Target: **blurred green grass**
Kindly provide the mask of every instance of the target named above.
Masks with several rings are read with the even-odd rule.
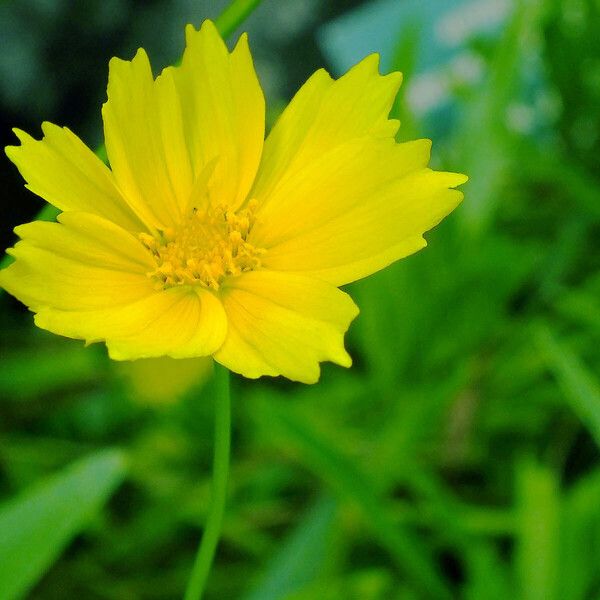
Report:
[[[458,116],[443,144],[434,139],[436,166],[469,173],[465,203],[428,237],[429,248],[350,288],[362,311],[351,330],[348,343],[356,365],[348,371],[326,365],[320,384],[308,388],[279,381],[234,381],[234,430],[231,487],[224,534],[207,598],[303,600],[461,598],[467,599],[580,600],[600,597],[600,275],[600,177],[598,167],[600,152],[600,39],[595,35],[600,9],[593,0],[517,2],[494,44],[474,45],[486,67],[485,79],[472,89],[456,90]],[[27,533],[28,553],[57,557],[33,590],[31,598],[163,599],[181,597],[208,506],[212,444],[211,384],[197,384],[172,402],[143,402],[136,395],[134,380],[107,359],[102,350],[38,332],[5,296],[0,322],[3,334],[0,370],[0,495],[12,504],[0,505],[0,527],[15,509],[14,498],[34,485],[49,486],[46,479],[81,458],[117,444],[128,458],[115,480],[125,478],[101,511],[81,523],[67,510],[80,531],[66,548],[43,531]],[[561,110],[542,133],[514,131],[507,118],[520,90],[519,76],[533,40],[540,49],[545,91],[558,99]],[[397,65],[402,71],[417,50],[418,31],[398,40]],[[394,108],[405,125],[401,139],[420,135],[424,124],[409,118],[402,100]],[[110,477],[87,480],[89,493],[102,498]],[[0,584],[0,599],[13,596]]]

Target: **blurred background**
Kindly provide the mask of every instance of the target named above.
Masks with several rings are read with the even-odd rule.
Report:
[[[254,600],[522,599],[527,600],[588,600],[600,598],[600,89],[600,3],[596,0],[387,0],[369,1],[265,0],[245,24],[269,106],[269,124],[311,72],[324,65],[336,77],[371,51],[381,52],[382,71],[403,70],[406,79],[393,112],[403,122],[398,139],[433,138],[433,166],[469,174],[465,202],[431,234],[427,249],[348,289],[362,309],[347,339],[356,366],[348,371],[325,364],[320,384],[309,387],[271,379],[252,382],[234,378],[233,464],[225,528],[206,598]],[[31,314],[4,293],[0,307],[0,599],[156,600],[181,598],[197,546],[210,497],[213,411],[209,363],[201,360],[110,363],[103,347],[55,337],[33,327]],[[190,0],[4,0],[0,4],[0,134],[2,146],[16,142],[10,127],[20,127],[39,138],[42,120],[68,126],[94,148],[101,142],[100,104],[104,101],[109,58],[130,58],[139,45],[147,49],[157,72],[181,56],[184,24],[217,16],[226,2]],[[3,156],[0,165],[2,251],[14,242],[13,226],[34,219],[44,202],[27,191],[15,167]]]

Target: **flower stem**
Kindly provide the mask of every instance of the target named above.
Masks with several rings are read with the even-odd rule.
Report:
[[[212,494],[210,507],[205,528],[185,594],[185,600],[200,600],[203,594],[220,536],[224,516],[229,470],[231,427],[231,405],[229,379],[229,371],[215,362],[214,382],[215,396],[215,445],[213,463],[213,471]]]
[[[223,38],[229,37],[261,2],[261,0],[233,0],[225,10],[219,15],[215,21],[215,25]]]

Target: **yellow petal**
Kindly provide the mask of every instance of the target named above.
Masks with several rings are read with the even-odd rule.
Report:
[[[423,233],[435,225],[461,201],[462,193],[449,189],[464,182],[466,177],[458,174],[434,172],[424,167],[428,160],[430,144],[426,139],[397,145],[392,139],[363,139],[337,147],[315,163],[286,176],[271,193],[272,202],[261,208],[249,242],[267,250],[262,262],[266,268],[284,271],[295,271],[323,279],[337,286],[345,284],[370,274],[424,246]]]
[[[44,136],[42,140],[36,140],[21,130],[15,129],[15,133],[21,142],[21,146],[8,146],[5,153],[17,167],[26,181],[28,189],[63,211],[86,211],[106,218],[129,230],[141,231],[143,227],[138,219],[131,210],[115,185],[112,173],[92,151],[74,134],[68,129],[45,122],[42,126]]]
[[[140,48],[131,62],[113,58],[109,64],[108,100],[102,110],[107,153],[114,176],[123,194],[139,216],[149,227],[163,229],[174,226],[181,213],[181,208],[191,187],[191,175],[187,153],[182,152],[181,121],[177,118],[178,104],[167,76],[160,86],[155,84],[148,58],[144,50]],[[172,161],[167,162],[166,155],[171,152],[181,160],[180,171],[173,173]],[[172,121],[165,116],[172,110]],[[164,143],[173,143],[173,150]]]
[[[48,306],[68,310],[82,310],[120,305],[138,300],[154,290],[146,274],[152,266],[140,242],[131,234],[102,218],[85,213],[64,213],[60,218],[63,223],[34,222],[16,228],[16,232],[24,239],[7,252],[15,257],[15,262],[0,272],[0,285],[34,311]]]
[[[318,380],[320,372],[319,362],[329,360],[346,367],[351,366],[351,360],[344,348],[343,336],[352,320],[358,313],[358,309],[348,295],[325,282],[299,275],[266,271],[253,271],[231,279],[223,290],[221,297],[228,319],[228,332],[224,343],[214,356],[216,360],[231,370],[251,378],[256,378],[265,375],[282,375],[290,379],[312,384]]]
[[[154,269],[155,264],[148,250],[142,245],[137,236],[107,220],[90,213],[78,212],[60,213],[57,219],[58,223],[37,221],[18,226],[14,230],[19,237],[37,247],[45,249],[59,256],[77,261],[91,266],[117,270],[132,273],[144,274]]]
[[[374,54],[366,58],[335,82],[324,70],[317,71],[301,88],[284,111],[266,140],[260,169],[251,195],[263,203],[278,201],[272,195],[273,188],[284,178],[311,164],[318,163],[324,155],[334,148],[351,140],[365,136],[376,137],[394,137],[399,125],[398,121],[387,119],[403,76],[396,72],[382,77],[378,72],[378,55]]]
[[[146,274],[156,267],[148,252],[135,236],[102,218],[86,213],[62,213],[59,223],[35,222],[15,228],[22,239],[10,252],[16,259],[14,263],[0,272],[0,285],[27,305],[36,313],[35,321],[38,326],[58,334],[83,339],[89,342],[105,340],[112,358],[127,359],[168,355],[176,358],[209,355],[221,345],[226,331],[225,313],[219,300],[212,294],[199,288],[180,287],[157,292]]]
[[[264,98],[253,67],[246,36],[242,36],[235,50],[230,54],[211,21],[206,21],[199,32],[188,26],[186,33],[187,44],[181,67],[168,67],[154,82],[148,56],[141,48],[131,62],[112,58],[109,69],[108,100],[103,108],[104,128],[108,156],[119,187],[146,224],[159,229],[173,226],[185,210],[210,198],[219,203],[237,207],[244,201],[255,176],[262,149],[264,133]]]
[[[181,67],[171,70],[181,102],[185,133],[195,177],[200,177],[209,163],[215,162],[207,193],[211,201],[236,208],[243,203],[254,180],[263,148],[265,107],[263,94],[254,69],[246,34],[242,35],[234,51],[230,54],[212,22],[205,21],[198,32],[189,24],[186,29],[186,44]],[[203,199],[193,198],[192,202],[196,204]]]
[[[52,332],[69,337],[84,339],[87,343],[105,341],[111,358],[118,360],[130,360],[163,356],[186,358],[211,355],[222,343],[228,326],[222,304],[211,292],[197,288],[181,287],[153,293],[138,301],[122,306],[83,311],[69,311],[47,308],[40,310],[35,317],[36,325]]]

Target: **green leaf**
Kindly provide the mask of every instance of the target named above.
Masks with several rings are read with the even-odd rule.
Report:
[[[353,461],[337,451],[335,447],[323,438],[287,406],[281,407],[279,403],[262,398],[258,403],[259,410],[254,412],[269,429],[270,436],[282,436],[287,445],[293,446],[300,454],[303,464],[329,483],[343,496],[357,505],[362,512],[365,522],[371,529],[375,538],[387,550],[401,572],[427,597],[443,599],[452,597],[447,583],[438,572],[430,552],[410,530],[397,523],[393,518],[389,504],[379,494],[376,486]]]
[[[572,487],[564,498],[561,555],[561,587],[560,598],[567,600],[583,600],[594,597],[593,593],[594,587],[599,582],[600,564],[600,514],[598,510],[598,498],[600,498],[600,470],[596,469],[583,477]]]
[[[325,560],[328,539],[334,520],[336,512],[336,503],[331,497],[323,496],[309,510],[296,528],[284,543],[280,551],[273,559],[260,583],[252,592],[245,596],[243,600],[280,600],[297,591],[313,581]]]
[[[40,485],[0,507],[0,588],[3,600],[9,600],[21,597],[39,580],[58,557],[72,538],[82,529],[93,514],[98,511],[123,479],[126,470],[124,455],[120,450],[111,449],[98,452],[77,462],[58,474],[45,481]]]
[[[517,476],[518,482],[518,506],[519,522],[518,526],[516,564],[521,590],[520,597],[524,600],[552,600],[558,598],[557,591],[559,564],[560,501],[558,479],[555,472],[530,460],[525,460],[519,466]]]
[[[600,385],[597,380],[573,352],[564,344],[558,341],[548,327],[543,326],[537,329],[536,341],[546,360],[548,366],[556,378],[566,400],[572,409],[600,446]]]
[[[462,155],[456,164],[461,164],[461,170],[472,178],[465,190],[468,199],[458,213],[468,232],[479,236],[484,234],[492,224],[495,211],[504,197],[502,191],[510,175],[513,157],[509,136],[505,126],[505,119],[498,117],[504,114],[518,92],[519,80],[524,54],[523,49],[539,32],[541,10],[540,3],[534,0],[523,0],[512,4],[513,12],[497,44],[489,67],[487,80],[466,111],[465,121],[461,128]]]
[[[473,541],[469,553],[471,558],[470,563],[469,576],[464,592],[465,600],[504,600],[515,596],[508,583],[510,579],[508,571],[499,556],[497,550],[492,543],[482,539]]]

